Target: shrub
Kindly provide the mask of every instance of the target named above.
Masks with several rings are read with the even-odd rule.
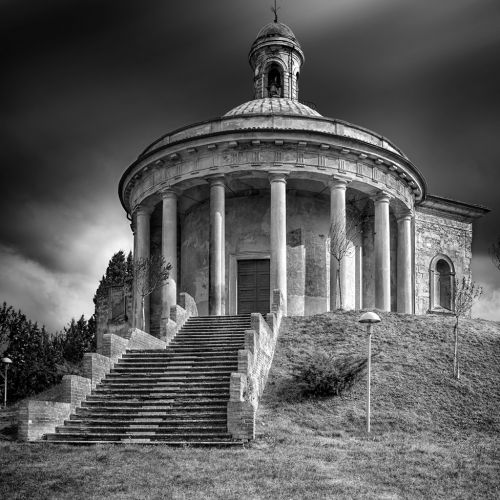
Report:
[[[295,375],[296,380],[303,394],[309,396],[338,396],[350,388],[359,380],[366,370],[367,360],[365,357],[355,356],[347,356],[340,358],[336,358],[332,355],[322,351],[312,356],[305,365],[298,369]]]

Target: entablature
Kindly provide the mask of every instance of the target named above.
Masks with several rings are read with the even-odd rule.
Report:
[[[411,170],[406,159],[380,149],[353,140],[335,136],[319,136],[300,134],[300,140],[294,133],[278,134],[274,131],[256,134],[228,134],[203,140],[188,141],[175,147],[163,148],[135,163],[122,180],[120,195],[125,208],[130,214],[131,208],[167,185],[181,189],[185,186],[205,183],[207,177],[215,174],[232,175],[249,178],[267,175],[277,169],[286,170],[291,177],[297,179],[315,179],[323,182],[333,175],[345,175],[361,190],[372,192],[384,189],[410,209],[425,194],[425,187]]]

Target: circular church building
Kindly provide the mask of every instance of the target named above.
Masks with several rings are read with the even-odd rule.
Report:
[[[292,30],[278,21],[263,26],[249,50],[249,62],[253,72],[254,97],[217,118],[172,131],[153,142],[123,174],[118,188],[122,204],[132,221],[135,259],[160,254],[172,265],[169,282],[146,301],[146,329],[157,336],[182,291],[194,297],[200,315],[231,315],[253,312],[267,313],[278,293],[284,315],[309,315],[342,307],[348,309],[374,308],[405,313],[452,310],[453,302],[451,281],[455,275],[470,273],[472,220],[486,212],[483,208],[429,195],[423,176],[398,147],[381,135],[350,123],[322,116],[320,112],[301,102],[299,89],[304,53]],[[140,300],[135,296],[136,324]]]

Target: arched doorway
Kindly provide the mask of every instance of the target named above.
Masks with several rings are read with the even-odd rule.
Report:
[[[453,311],[454,307],[454,283],[455,271],[451,259],[444,255],[438,255],[431,261],[430,272],[430,309],[434,311]]]

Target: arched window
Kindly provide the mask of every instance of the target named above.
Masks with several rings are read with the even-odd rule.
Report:
[[[268,68],[267,77],[267,91],[269,97],[282,97],[283,93],[282,70],[280,66],[276,63],[272,63]]]
[[[430,269],[430,310],[437,312],[451,312],[454,308],[454,283],[455,271],[451,259],[445,255],[439,254],[432,259]]]

